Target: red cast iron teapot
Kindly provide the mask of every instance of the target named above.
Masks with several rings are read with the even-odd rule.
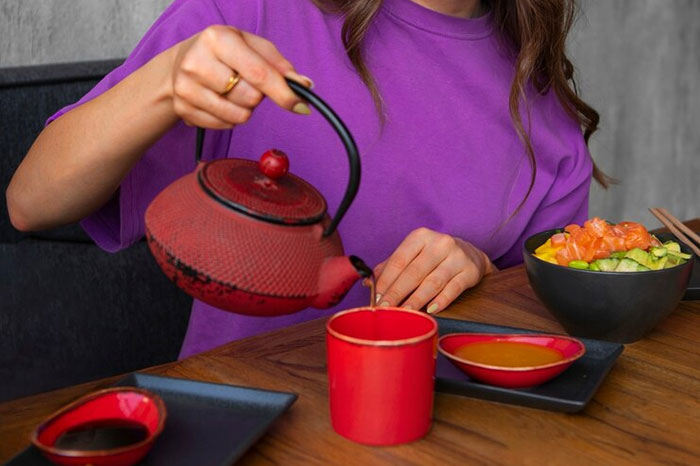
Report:
[[[274,316],[292,313],[308,307],[327,308],[337,304],[357,280],[370,275],[372,271],[357,257],[345,256],[336,228],[357,193],[360,177],[360,162],[357,148],[348,130],[333,110],[311,91],[294,81],[286,80],[291,89],[317,109],[336,130],[346,149],[350,164],[350,179],[343,199],[332,221],[326,211],[326,201],[316,189],[305,181],[288,172],[288,161],[285,154],[276,150],[267,151],[258,163],[243,159],[220,159],[208,162],[200,161],[205,131],[197,129],[196,170],[171,184],[152,201],[145,213],[146,236],[150,249],[166,275],[188,294],[213,306],[237,313],[258,316]]]

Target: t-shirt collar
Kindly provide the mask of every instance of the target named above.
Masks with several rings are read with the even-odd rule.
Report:
[[[462,18],[451,16],[429,9],[410,0],[383,0],[383,10],[394,17],[417,28],[433,33],[449,37],[468,39],[479,39],[487,36],[493,31],[490,10],[485,14],[476,18]]]

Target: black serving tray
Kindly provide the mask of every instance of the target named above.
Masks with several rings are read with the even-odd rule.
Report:
[[[586,346],[586,354],[575,362],[559,376],[537,387],[522,389],[509,389],[476,382],[458,369],[442,354],[438,352],[436,375],[436,391],[547,410],[573,413],[582,410],[593,396],[625,346],[621,344],[583,338],[578,338]],[[458,320],[438,317],[439,334],[464,333],[546,333],[537,331]]]
[[[694,263],[693,268],[689,282],[688,287],[684,296],[682,300],[700,300],[700,257],[696,254],[693,253],[694,257]],[[696,232],[696,233],[700,235],[700,232]]]
[[[693,269],[687,289],[683,299],[688,301],[693,300],[700,300],[700,258],[695,254]]]
[[[131,386],[143,388],[160,395],[166,404],[167,416],[165,427],[161,435],[156,440],[152,449],[140,464],[145,466],[158,465],[175,466],[230,465],[236,461],[263,435],[273,422],[295,402],[297,394],[271,391],[229,385],[208,383],[181,379],[134,373],[118,381],[114,386]],[[6,465],[52,465],[34,446],[30,446],[11,460]]]

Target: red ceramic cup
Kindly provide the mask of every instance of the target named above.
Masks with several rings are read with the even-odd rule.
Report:
[[[438,323],[428,314],[396,308],[358,308],[334,314],[327,324],[327,354],[331,421],[335,431],[344,437],[360,443],[372,445],[391,445],[414,441],[424,436],[430,428],[432,411]]]

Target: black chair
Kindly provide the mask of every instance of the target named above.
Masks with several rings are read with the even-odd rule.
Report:
[[[65,105],[76,101],[121,61],[107,61],[0,69],[0,224],[0,401],[6,400],[121,373],[176,359],[187,326],[192,300],[164,277],[143,241],[117,254],[106,254],[94,244],[78,225],[29,234],[16,231],[10,224],[6,206],[5,191],[14,171],[51,114]]]

